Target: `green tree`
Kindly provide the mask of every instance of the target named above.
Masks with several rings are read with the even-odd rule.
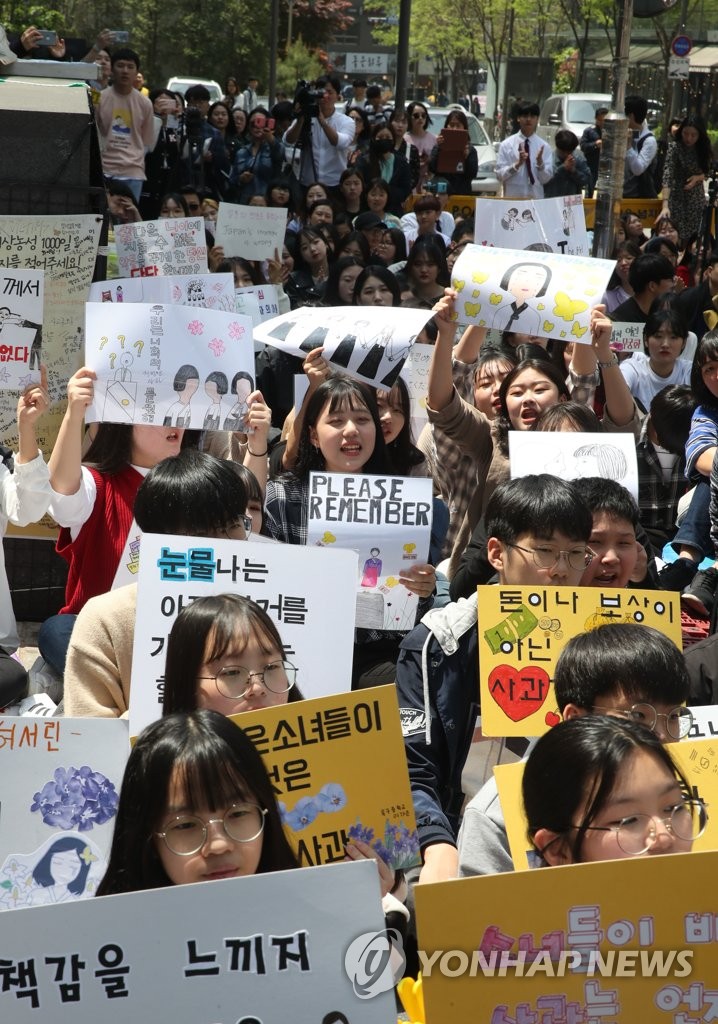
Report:
[[[324,70],[316,55],[304,43],[300,36],[291,45],[285,57],[277,63],[277,90],[286,92],[288,96],[293,96],[298,81],[302,79],[310,81],[321,75]]]

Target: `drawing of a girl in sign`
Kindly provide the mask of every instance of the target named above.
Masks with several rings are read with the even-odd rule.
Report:
[[[184,364],[178,370],[174,377],[173,388],[179,398],[167,409],[163,422],[163,426],[173,426],[179,428],[189,428],[191,423],[191,399],[198,389],[200,381],[198,369],[190,364]]]
[[[550,268],[546,264],[534,263],[517,263],[508,268],[500,283],[500,288],[512,297],[511,301],[500,306],[495,313],[491,327],[498,330],[535,335],[540,331],[541,321],[539,313],[528,305],[528,301],[545,295],[552,276]]]

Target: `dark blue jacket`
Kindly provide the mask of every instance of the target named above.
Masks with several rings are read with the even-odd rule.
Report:
[[[401,643],[396,676],[396,680],[410,781],[421,847],[440,842],[456,845],[460,813],[464,798],[461,786],[461,775],[471,746],[479,700],[477,600],[475,595],[429,612]]]

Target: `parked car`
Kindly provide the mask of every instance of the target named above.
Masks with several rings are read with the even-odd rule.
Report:
[[[601,107],[611,108],[611,94],[587,93],[568,93],[550,96],[541,107],[537,134],[553,147],[556,132],[562,129],[572,130],[579,139],[586,127],[594,124],[596,110]]]
[[[206,87],[210,93],[210,102],[213,103],[221,99],[223,95],[223,91],[220,85],[214,80],[204,80],[199,78],[185,77],[173,77],[167,83],[166,88],[171,91],[181,93],[183,96],[190,87],[194,85],[202,85]]]
[[[430,116],[432,123],[428,128],[432,133],[438,136],[445,122],[447,116],[454,110],[461,110],[467,118],[470,142],[477,151],[478,163],[477,175],[472,184],[473,193],[485,195],[501,195],[501,186],[495,174],[496,162],[496,151],[486,132],[483,123],[474,115],[458,104],[453,104],[447,107],[440,107],[428,106]]]

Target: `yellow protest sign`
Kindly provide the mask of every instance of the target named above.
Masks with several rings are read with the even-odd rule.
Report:
[[[487,1024],[628,1024],[694,1024],[716,1020],[718,1013],[718,918],[714,893],[718,852],[692,853],[544,868],[536,871],[476,877],[416,887],[415,898],[426,1024],[454,1024],[458,1021],[481,1021]]]
[[[396,869],[418,864],[418,841],[395,686],[384,686],[293,703],[230,717],[251,739],[264,760],[278,800],[287,835],[302,865],[326,864],[344,859],[344,844],[352,838],[364,839]]]
[[[659,630],[681,647],[679,595],[665,591],[606,589],[595,587],[482,586],[478,588],[478,651],[480,678],[482,729],[486,736],[539,736],[560,720],[554,699],[552,681],[556,661],[564,645],[575,635],[607,623],[626,622],[651,626]]]
[[[708,739],[695,741],[687,739],[670,745],[670,753],[693,790],[693,795],[700,796],[709,808],[709,817],[705,831],[693,844],[693,852],[718,851],[718,793],[718,742]],[[494,771],[501,805],[504,816],[511,855],[516,870],[523,871],[531,867],[528,856],[531,848],[527,838],[527,822],[524,814],[521,788],[525,761],[494,766]],[[712,818],[710,808],[714,809]]]

